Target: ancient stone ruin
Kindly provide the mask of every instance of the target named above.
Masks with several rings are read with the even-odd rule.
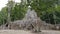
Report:
[[[34,10],[28,9],[26,14],[24,18],[22,20],[18,20],[10,23],[9,27],[11,28],[9,29],[29,29],[30,30],[34,28],[35,29],[39,27],[40,30],[41,21],[39,17],[38,19],[36,12]]]
[[[39,31],[43,29],[46,30],[47,29],[51,30],[50,29],[54,28],[54,25],[50,24],[48,24],[44,21],[43,21],[38,17],[37,16],[36,12],[34,10],[28,9],[26,14],[24,18],[22,20],[18,20],[10,23],[5,24],[0,26],[0,29],[12,29],[16,30],[21,29],[26,29],[31,30],[31,29],[35,30],[39,30]]]
[[[34,10],[28,9],[26,14],[24,18],[22,20],[18,20],[4,25],[2,25],[0,29],[3,29],[1,28],[6,29],[21,29],[28,28],[29,29],[30,28],[31,29],[35,27],[36,25],[37,20],[41,21],[40,20],[40,18],[38,18],[36,12]],[[35,26],[30,26],[33,25]]]

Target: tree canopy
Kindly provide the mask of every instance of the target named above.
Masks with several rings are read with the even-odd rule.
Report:
[[[11,19],[10,17],[11,21],[18,20],[24,19],[22,18],[24,17],[26,12],[28,8],[28,6],[31,6],[31,9],[35,10],[38,16],[39,17],[44,21],[46,21],[48,23],[55,24],[56,21],[57,24],[60,23],[60,1],[58,0],[24,0],[26,1],[21,0],[21,3],[15,3],[13,0],[11,3],[13,3],[14,5],[12,6],[15,6],[11,8],[10,13],[11,11],[10,15]],[[6,6],[3,8],[2,9],[0,12],[0,24],[5,23],[6,23],[8,14],[8,8],[7,7],[9,6]],[[11,2],[9,2],[6,4],[8,4]],[[12,5],[13,4],[11,4],[11,5]]]

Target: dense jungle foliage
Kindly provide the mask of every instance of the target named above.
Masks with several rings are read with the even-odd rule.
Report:
[[[25,15],[27,11],[29,5],[30,7],[31,5],[31,9],[35,10],[38,16],[39,17],[44,21],[48,22],[46,23],[56,24],[54,23],[59,24],[60,22],[60,0],[21,0],[21,2],[20,3],[16,3],[13,1],[9,1],[7,4],[7,6],[6,6],[3,8],[2,9],[0,12],[0,25],[7,22],[7,17],[8,19],[7,15],[8,16],[8,4],[13,5],[13,6],[10,11],[10,17],[11,21],[18,20],[24,19],[23,18]]]

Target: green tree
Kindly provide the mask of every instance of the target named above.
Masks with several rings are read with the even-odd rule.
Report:
[[[16,20],[20,20],[24,17],[27,10],[27,6],[26,5],[22,5],[20,2],[20,4],[16,4],[14,8],[11,13],[11,19],[12,21]]]
[[[8,16],[7,18],[8,15],[8,4],[13,3],[14,3],[13,7],[11,7],[10,11],[9,9],[10,15],[9,13],[11,21],[18,20],[24,19],[22,18],[24,17],[27,10],[27,6],[25,2],[23,5],[21,1],[21,3],[15,3],[11,1],[12,2],[8,2],[7,5],[7,6],[3,7],[0,13],[0,24],[1,24],[5,23],[3,24],[7,23]]]
[[[33,9],[35,10],[38,16],[39,17],[43,20],[51,23],[54,24],[56,19],[55,17],[57,17],[56,14],[57,11],[58,13],[59,8],[56,8],[56,4],[58,7],[59,3],[59,0],[32,0],[30,1],[28,0],[28,6],[29,4],[32,8]],[[55,15],[55,16],[54,17],[54,15]]]
[[[0,25],[3,24],[5,24],[7,20],[7,9],[6,11],[7,7],[6,7],[2,8],[2,9],[0,13]]]

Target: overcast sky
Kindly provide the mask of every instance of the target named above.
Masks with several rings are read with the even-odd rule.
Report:
[[[0,10],[4,7],[5,7],[8,2],[8,0],[0,0]],[[15,2],[20,2],[20,0],[15,0]]]

